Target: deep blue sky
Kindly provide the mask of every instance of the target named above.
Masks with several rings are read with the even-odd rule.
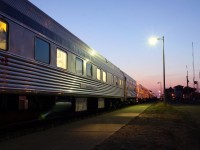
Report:
[[[29,0],[47,14],[57,21],[66,28],[113,63],[131,76],[140,83],[157,94],[159,86],[156,82],[162,81],[162,41],[159,41],[156,46],[150,46],[148,43],[148,38],[154,35],[160,37],[165,36],[166,82],[166,87],[178,85],[178,84],[186,86],[186,65],[188,66],[190,86],[193,86],[192,81],[193,76],[192,61],[192,42],[194,43],[195,76],[196,80],[199,80],[200,62],[200,9],[200,0],[60,0],[56,1],[42,0]]]

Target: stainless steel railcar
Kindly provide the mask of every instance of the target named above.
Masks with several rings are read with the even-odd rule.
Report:
[[[66,29],[51,18],[28,1],[24,0],[0,0],[0,106],[1,110],[18,109],[34,109],[40,107],[49,109],[51,107],[57,102],[69,102],[72,104],[74,111],[83,111],[89,109],[95,109],[108,107],[126,99],[132,99],[136,97],[136,81],[124,73],[117,67],[110,62],[96,51],[83,42]]]
[[[136,88],[137,98],[136,97],[137,102],[141,103],[139,102],[144,102],[148,100],[148,99],[152,99],[153,97],[153,96],[150,90],[146,89],[145,87],[138,83],[137,84]]]

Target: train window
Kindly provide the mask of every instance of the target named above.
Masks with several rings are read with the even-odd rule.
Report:
[[[81,74],[83,74],[83,60],[82,60],[78,58],[76,58],[76,73]]]
[[[119,86],[122,86],[122,81],[123,80],[119,79]]]
[[[7,50],[7,46],[8,48],[7,44],[8,46],[7,38],[8,40],[8,27],[7,23],[1,20],[0,21],[0,49],[3,50]]]
[[[113,77],[113,83],[115,86],[115,81],[116,77],[114,75]]]
[[[86,66],[86,72],[87,76],[91,77],[92,75],[92,64],[91,63],[87,63]]]
[[[111,84],[113,84],[113,75],[111,75],[110,85]]]
[[[59,49],[57,49],[57,67],[64,68],[62,69],[67,69],[67,53]]]
[[[116,86],[118,86],[118,79],[117,76],[115,82],[116,80]]]
[[[107,76],[106,72],[103,71],[103,81],[106,82],[107,81],[107,77],[106,74]]]
[[[38,38],[35,38],[35,59],[42,62],[49,64],[50,60],[50,55],[49,57],[50,53],[50,44],[47,42]]]
[[[101,72],[99,68],[97,68],[97,79],[100,80],[101,80]]]

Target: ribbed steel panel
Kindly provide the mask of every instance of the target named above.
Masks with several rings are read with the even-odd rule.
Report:
[[[9,92],[10,91],[25,92],[29,91],[38,93],[39,92],[47,92],[48,94],[55,93],[60,94],[58,93],[71,94],[83,95],[98,96],[121,97],[123,97],[123,89],[119,88],[94,80],[92,80],[83,76],[79,76],[68,72],[58,68],[50,66],[20,57],[2,51],[0,54],[0,90]],[[98,88],[95,89],[87,89],[81,88],[81,84],[87,84]]]
[[[73,73],[51,66],[37,62],[31,59],[27,59],[22,56],[17,56],[8,52],[0,51],[0,90],[9,92],[10,91],[24,92],[29,91],[38,93],[39,92],[72,94],[83,95],[96,96],[123,97],[123,89],[95,80],[92,80],[83,76],[79,76]],[[70,32],[62,27],[62,26],[49,17],[29,2],[24,0],[0,0],[0,11],[7,16],[13,21],[23,27],[28,29],[33,32],[43,35],[52,40],[61,46],[64,46],[67,50],[74,51],[75,54],[85,57],[85,53],[89,58],[89,53],[93,50]],[[119,78],[123,79],[123,75],[119,68],[118,68],[111,63],[107,61],[104,57],[97,53],[90,61],[97,66],[106,71],[116,76]],[[86,86],[80,86],[84,84],[92,86],[97,87],[93,89]]]

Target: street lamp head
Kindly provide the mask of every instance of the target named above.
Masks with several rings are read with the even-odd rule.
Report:
[[[156,37],[150,37],[148,41],[149,44],[152,45],[156,45],[159,39]]]
[[[163,40],[164,42],[164,36],[160,37],[156,37],[152,36],[153,37],[150,37],[148,41],[150,45],[156,45],[158,41],[159,40]]]
[[[157,38],[157,40],[163,40],[164,42],[164,36]]]

